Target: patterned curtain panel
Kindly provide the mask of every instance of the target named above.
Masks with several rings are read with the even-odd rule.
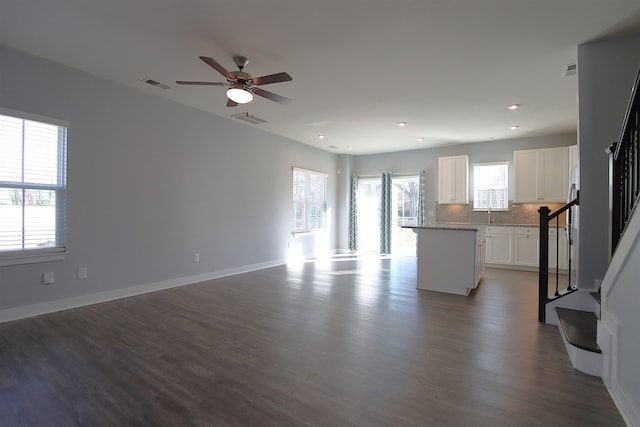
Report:
[[[349,211],[349,249],[353,252],[357,252],[357,204],[358,182],[358,176],[354,174],[352,177],[351,188],[350,213]]]
[[[383,173],[382,176],[381,201],[380,206],[380,254],[390,254],[391,252],[392,215],[392,180],[391,173]]]
[[[422,226],[426,224],[425,207],[425,175],[424,170],[420,170],[419,177],[419,186],[418,201],[417,224],[418,226]]]

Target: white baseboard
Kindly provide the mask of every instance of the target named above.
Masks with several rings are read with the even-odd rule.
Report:
[[[332,254],[351,254],[355,253],[351,250],[346,248],[338,248],[333,250],[332,249]]]
[[[640,409],[628,395],[623,388],[617,384],[612,388],[607,388],[623,419],[628,426],[640,426]]]
[[[274,260],[267,262],[226,269],[213,272],[167,280],[158,282],[139,285],[114,290],[95,293],[34,304],[0,310],[0,323],[36,316],[79,307],[115,300],[157,291],[191,284],[263,269],[285,264],[285,260]]]

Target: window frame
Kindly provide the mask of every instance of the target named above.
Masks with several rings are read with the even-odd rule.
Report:
[[[328,175],[327,173],[296,167],[292,167],[292,187],[293,191],[292,198],[292,235],[299,234],[324,232],[327,228],[327,203]],[[311,191],[309,189],[312,177],[318,177],[322,179],[322,200],[318,202],[310,199]],[[298,173],[306,175],[305,184],[304,198],[297,198],[295,193],[296,183],[296,174]],[[322,214],[322,227],[312,227],[313,220],[312,219],[314,207],[320,207]],[[296,226],[297,219],[296,212],[297,207],[302,204],[304,207],[304,222],[302,227]]]
[[[487,211],[491,208],[491,211],[509,211],[509,161],[498,161],[492,162],[473,163],[473,204],[472,211]],[[506,169],[505,174],[506,184],[504,188],[495,188],[504,191],[504,198],[506,206],[497,208],[489,207],[477,207],[476,203],[478,199],[477,194],[478,189],[477,182],[477,178],[476,167],[487,167],[490,166],[504,166]]]
[[[7,116],[25,121],[32,121],[58,127],[58,152],[56,170],[57,177],[55,184],[48,184],[28,183],[13,181],[0,181],[0,187],[24,190],[42,190],[56,192],[55,231],[55,242],[54,246],[43,248],[31,248],[0,250],[0,266],[59,261],[64,260],[67,254],[66,227],[67,209],[67,179],[68,163],[67,159],[68,149],[68,136],[69,122],[62,120],[26,112],[0,107],[0,115]]]

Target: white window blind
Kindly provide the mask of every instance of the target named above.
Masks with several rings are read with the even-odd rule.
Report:
[[[502,162],[498,163],[474,164],[474,209],[489,209],[504,210],[508,209],[508,162]]]
[[[293,232],[300,232],[311,231],[326,228],[326,204],[327,182],[327,174],[297,168],[293,168]]]
[[[67,144],[67,126],[54,119],[49,122],[40,117],[36,119],[25,113],[4,110],[0,111],[0,259],[16,252],[40,251],[53,248],[61,249],[65,247]]]

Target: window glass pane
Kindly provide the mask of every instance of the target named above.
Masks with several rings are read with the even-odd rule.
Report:
[[[30,121],[25,121],[24,136],[24,181],[29,183],[50,184],[56,184],[58,179],[58,126]]]
[[[65,241],[66,147],[66,127],[4,115],[0,115],[0,219],[0,251],[10,251],[36,249],[52,247],[64,247]]]
[[[307,176],[303,173],[299,171],[294,171],[293,182],[293,196],[294,200],[305,200],[306,195],[307,181]]]
[[[304,229],[305,223],[305,204],[303,203],[295,203],[294,201],[294,229],[296,230],[300,229]]]
[[[504,163],[474,165],[474,208],[477,209],[508,209],[508,162]]]
[[[24,224],[24,240],[25,249],[50,247],[54,247],[56,242],[56,195],[55,191],[34,190],[26,190],[25,195]]]
[[[397,217],[399,226],[412,226],[417,225],[418,210],[419,190],[418,177],[404,178],[398,178],[394,177],[392,180],[393,188],[393,199],[396,205]]]
[[[22,238],[23,228],[22,217],[23,213],[22,198],[22,190],[18,189],[14,189],[0,188],[0,218],[3,218],[0,222],[0,250],[22,249]]]
[[[326,195],[327,175],[294,168],[293,173],[293,223],[294,231],[303,231],[326,228]]]
[[[325,222],[325,210],[323,204],[312,204],[311,209],[310,228],[315,229],[324,228]]]
[[[316,175],[310,177],[310,185],[309,200],[312,202],[321,202],[324,198],[324,177]]]
[[[22,182],[22,119],[0,115],[0,181],[5,181]]]

